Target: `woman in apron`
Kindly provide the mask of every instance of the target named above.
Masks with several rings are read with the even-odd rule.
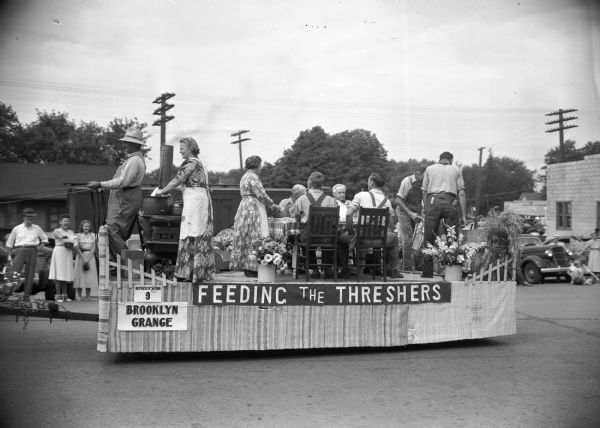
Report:
[[[164,188],[157,191],[157,195],[167,193],[182,184],[183,206],[180,229],[180,237],[175,272],[175,278],[195,283],[212,281],[215,271],[213,244],[213,222],[212,205],[208,185],[208,172],[204,165],[197,157],[200,151],[197,142],[190,137],[180,139],[180,152],[184,160],[175,177]]]

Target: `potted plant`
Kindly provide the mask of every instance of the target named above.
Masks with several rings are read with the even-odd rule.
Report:
[[[486,217],[483,235],[486,242],[486,246],[487,250],[484,259],[484,265],[494,264],[498,261],[502,261],[511,260],[518,261],[521,256],[521,250],[519,244],[519,237],[523,228],[524,223],[522,217],[516,213],[511,211],[504,211],[500,213],[493,211]]]
[[[427,243],[427,247],[422,250],[425,257],[436,257],[440,265],[444,267],[445,274],[445,279],[449,281],[458,281],[462,280],[463,273],[467,274],[471,272],[471,263],[475,254],[485,247],[485,243],[464,243],[464,235],[456,233],[455,226],[451,226],[446,229],[446,235],[436,236],[436,240],[434,245]]]
[[[258,282],[274,282],[276,266],[277,267],[284,265],[284,256],[286,253],[286,249],[285,245],[267,237],[255,239],[252,243],[252,250],[251,259],[257,261],[258,267]]]
[[[215,265],[217,270],[221,271],[229,269],[229,264],[231,260],[231,256],[233,239],[234,233],[233,229],[229,229],[222,230],[215,235],[213,239],[213,247],[215,254]]]

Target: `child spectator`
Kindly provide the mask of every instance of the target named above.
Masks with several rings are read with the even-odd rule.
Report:
[[[63,214],[60,220],[60,227],[54,230],[53,235],[55,242],[55,247],[53,251],[50,267],[49,278],[55,281],[56,293],[55,300],[58,302],[71,301],[68,295],[68,283],[73,282],[74,276],[73,251],[75,240],[75,233],[69,229],[70,223],[70,215]]]
[[[98,288],[98,279],[95,254],[96,244],[96,239],[95,235],[92,231],[91,222],[88,220],[83,220],[80,224],[79,230],[75,238],[78,250],[75,264],[74,283],[74,287],[77,293],[77,300],[88,300],[91,295],[91,287]],[[83,297],[83,290],[85,287],[85,297]]]
[[[569,274],[571,278],[571,284],[580,285],[590,285],[598,281],[598,279],[590,269],[578,259],[575,259],[572,263],[569,269]]]

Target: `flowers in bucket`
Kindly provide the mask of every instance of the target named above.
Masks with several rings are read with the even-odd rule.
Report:
[[[422,249],[422,253],[426,256],[437,257],[441,266],[455,265],[458,264],[462,266],[462,271],[468,274],[471,270],[471,263],[474,255],[485,247],[485,243],[464,243],[464,235],[456,233],[455,226],[451,226],[447,228],[446,235],[436,236],[435,246],[428,242],[426,248]]]
[[[278,266],[282,264],[284,256],[286,253],[286,249],[285,245],[267,237],[268,238],[257,238],[252,243],[252,253],[250,258],[258,263],[265,265],[272,264]]]

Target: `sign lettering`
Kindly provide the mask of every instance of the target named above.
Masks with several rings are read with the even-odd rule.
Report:
[[[117,327],[119,331],[168,330],[187,330],[187,302],[151,303],[126,302],[118,302],[118,316]]]
[[[319,306],[332,305],[369,305],[392,304],[447,303],[451,301],[451,286],[449,282],[440,281],[434,282],[359,284],[294,284],[286,283],[274,284],[252,283],[225,283],[193,284],[193,301],[195,305],[232,305],[255,306],[288,306],[311,305]]]

